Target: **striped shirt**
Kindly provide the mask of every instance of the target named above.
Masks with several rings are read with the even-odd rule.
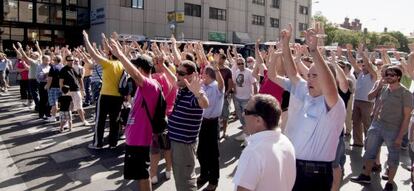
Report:
[[[101,82],[102,80],[102,74],[103,74],[102,70],[102,66],[98,64],[94,64],[93,67],[92,71],[91,82]]]
[[[171,140],[178,142],[189,144],[195,142],[198,136],[202,119],[203,109],[199,106],[197,98],[194,95],[188,88],[179,89],[172,114],[168,117],[168,126],[169,136]]]

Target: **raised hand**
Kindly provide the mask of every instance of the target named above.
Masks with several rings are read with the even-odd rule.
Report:
[[[280,34],[280,37],[282,44],[289,44],[292,33],[292,26],[290,23],[287,29],[283,29]]]
[[[123,56],[123,51],[121,47],[120,48],[117,42],[115,42],[117,41],[111,38],[109,42],[109,46],[111,53],[115,56],[119,58],[121,57],[122,54]]]
[[[202,80],[196,75],[194,75],[191,81],[192,82],[188,82],[187,78],[186,80],[185,78],[184,81],[187,87],[194,95],[198,95],[201,89]]]
[[[318,41],[317,32],[313,29],[308,29],[305,33],[306,44],[307,44],[311,51],[317,50],[318,45]]]
[[[342,47],[338,46],[337,48],[336,55],[338,58],[339,59],[343,58],[342,57]]]
[[[346,44],[347,51],[352,51],[353,49],[353,48],[352,44]]]

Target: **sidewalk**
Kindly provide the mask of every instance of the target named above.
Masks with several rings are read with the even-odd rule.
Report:
[[[102,190],[137,190],[135,182],[123,180],[124,141],[120,141],[118,149],[112,150],[106,149],[95,151],[87,148],[93,137],[93,127],[82,127],[78,117],[74,115],[74,129],[70,132],[58,133],[58,123],[46,123],[41,119],[37,119],[37,115],[19,102],[18,86],[13,86],[7,95],[0,96],[0,190]],[[229,124],[229,138],[220,144],[220,177],[218,190],[228,191],[235,189],[231,181],[241,152],[240,143],[232,139],[240,133],[239,121]],[[380,175],[373,175],[373,180],[370,186],[365,187],[348,181],[350,177],[358,174],[362,168],[362,149],[348,150],[344,180],[341,190],[351,191],[360,190],[370,190],[374,191],[381,190],[386,181],[380,181]],[[153,186],[154,190],[167,191],[175,190],[174,179],[165,182],[164,173],[165,162],[163,159],[160,165],[159,184]],[[399,190],[410,190],[410,174],[406,169],[400,168],[395,180]],[[401,155],[402,166],[406,167],[409,163],[408,153],[402,150]],[[91,115],[95,109],[89,106],[86,110],[88,121],[93,122]],[[386,148],[382,146],[381,159],[383,165],[386,159]],[[200,170],[197,164],[196,173]],[[353,175],[351,170],[355,171]]]

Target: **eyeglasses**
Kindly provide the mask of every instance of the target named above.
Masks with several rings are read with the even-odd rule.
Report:
[[[385,73],[385,76],[388,77],[388,76],[391,77],[395,77],[397,75],[395,74],[389,73]]]
[[[242,62],[238,63],[236,64],[238,65],[244,65],[244,63]]]
[[[247,109],[244,109],[244,114],[245,116],[252,115],[258,115],[260,114],[255,111],[251,111]]]
[[[177,70],[176,73],[180,76],[184,76],[189,74],[186,72]]]

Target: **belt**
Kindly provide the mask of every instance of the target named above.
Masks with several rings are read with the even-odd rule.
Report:
[[[313,161],[298,160],[298,158],[296,161],[297,169],[305,173],[312,174],[332,174],[332,162]]]
[[[212,118],[207,118],[203,117],[203,120],[208,121],[214,121],[218,120],[218,117]]]

